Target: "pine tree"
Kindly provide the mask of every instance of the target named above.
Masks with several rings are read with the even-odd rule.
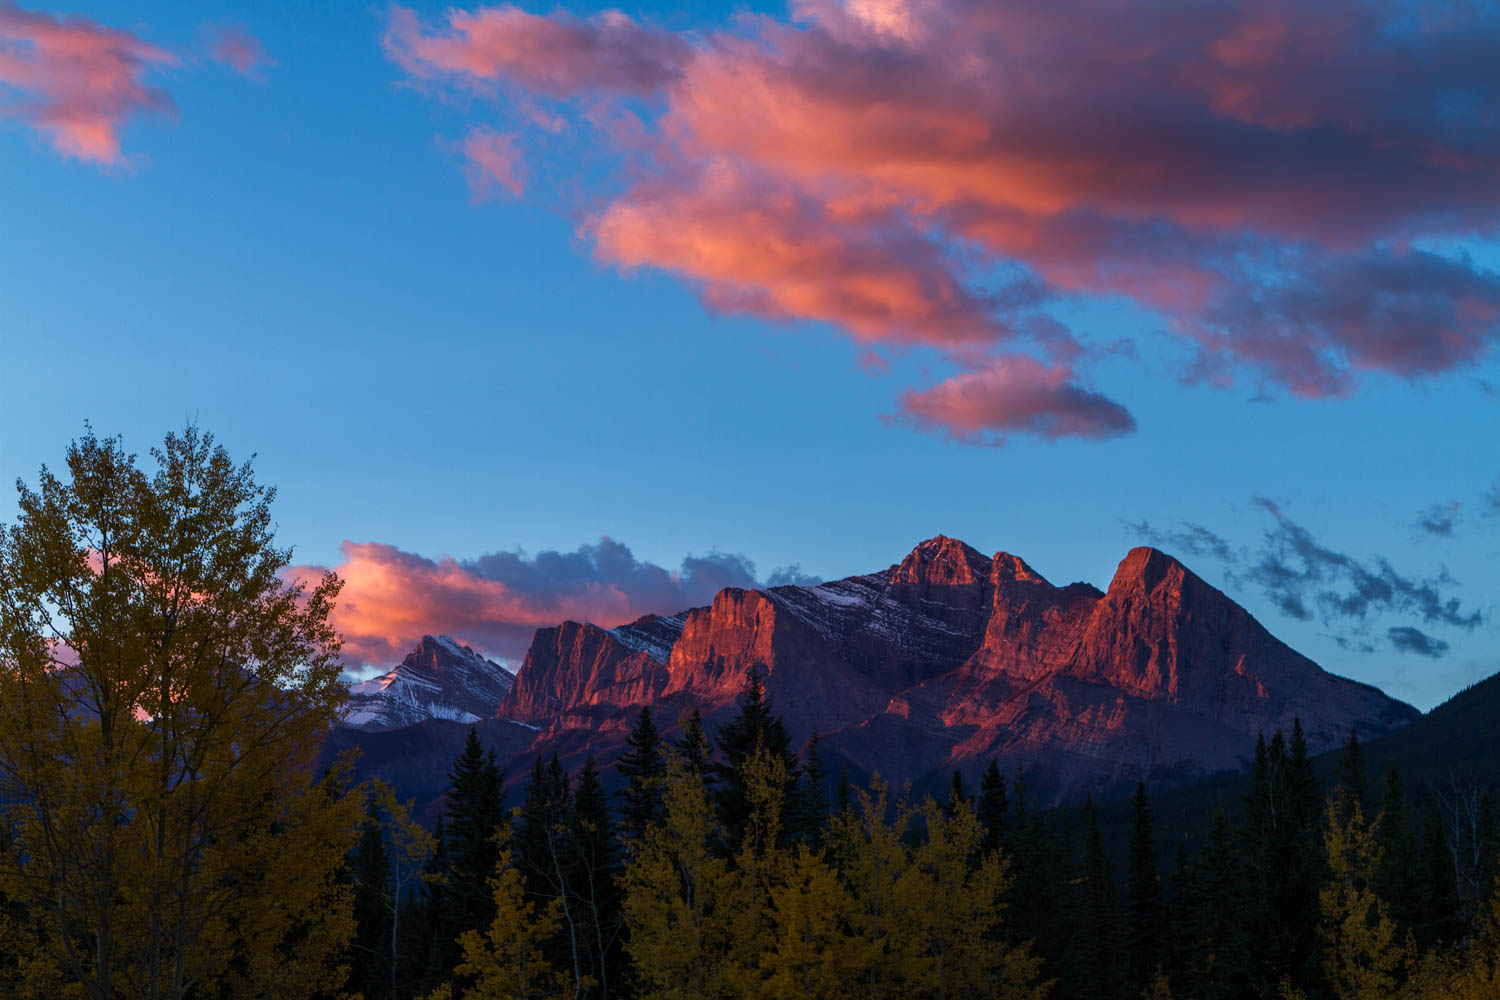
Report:
[[[349,868],[354,887],[353,900],[356,934],[350,945],[352,959],[350,986],[368,1000],[391,996],[390,971],[390,956],[392,875],[378,811],[373,798],[369,801],[360,839],[350,861]]]
[[[1133,824],[1129,852],[1129,875],[1127,884],[1126,915],[1125,970],[1128,989],[1132,995],[1139,994],[1149,986],[1163,962],[1163,946],[1166,940],[1167,924],[1158,873],[1158,860],[1152,818],[1144,783],[1140,782],[1133,798]]]
[[[1456,872],[1442,810],[1436,796],[1430,796],[1424,815],[1418,877],[1419,915],[1415,923],[1417,941],[1426,949],[1451,944],[1462,932],[1463,928],[1458,916],[1459,908]]]
[[[1184,891],[1183,920],[1179,932],[1184,938],[1186,958],[1181,995],[1199,1000],[1235,1000],[1256,995],[1259,982],[1257,966],[1251,951],[1251,935],[1245,912],[1251,889],[1249,874],[1242,862],[1226,812],[1221,807],[1214,815],[1213,824],[1203,849],[1192,861]]]
[[[1103,847],[1096,810],[1090,797],[1083,807],[1085,836],[1076,904],[1079,939],[1076,943],[1079,982],[1088,995],[1100,998],[1120,997],[1120,968],[1117,932],[1119,928],[1116,893]]]
[[[577,875],[568,832],[568,821],[572,813],[572,789],[567,773],[555,753],[546,765],[537,757],[517,815],[514,840],[516,859],[529,898],[541,904],[557,903],[560,920],[551,955],[555,964],[570,971],[573,984],[583,983],[589,948],[583,918],[574,887]]]
[[[759,675],[752,671],[747,678],[740,700],[740,710],[734,719],[719,729],[715,739],[721,759],[710,767],[717,780],[714,798],[726,839],[725,849],[731,853],[738,851],[750,813],[745,765],[754,752],[762,750],[783,762],[785,777],[779,812],[781,816],[790,818],[789,801],[794,800],[799,771],[797,758],[790,748],[790,736],[780,718],[774,711]],[[783,830],[783,843],[787,842],[802,831]]]
[[[1388,769],[1382,792],[1381,807],[1376,826],[1376,836],[1381,862],[1371,885],[1404,935],[1408,931],[1416,933],[1421,917],[1421,891],[1417,847],[1407,816],[1405,792],[1400,774],[1393,760]]]
[[[584,956],[583,975],[598,985],[590,994],[605,999],[620,992],[622,958],[620,949],[623,926],[619,885],[619,861],[605,793],[599,779],[594,760],[590,754],[579,774],[568,820],[568,846],[571,872],[569,890],[575,898]]]
[[[436,965],[445,974],[458,963],[460,956],[457,940],[464,931],[485,929],[493,921],[493,896],[488,890],[488,881],[496,869],[499,856],[498,837],[508,822],[503,808],[503,775],[492,754],[484,752],[475,728],[470,728],[463,750],[450,768],[444,831],[445,869],[441,872],[446,884],[442,909],[438,912],[437,931],[442,948]]]
[[[628,840],[640,841],[648,827],[661,821],[663,812],[663,784],[665,773],[665,764],[661,737],[655,725],[650,708],[642,708],[626,741],[626,749],[615,765],[617,772],[626,779],[626,786],[617,793],[622,804],[620,828],[622,837]]]
[[[800,780],[794,789],[795,795],[789,823],[789,832],[816,849],[823,845],[825,829],[829,816],[827,780],[828,772],[823,757],[821,736],[815,732],[808,741],[805,764],[801,768]]]
[[[981,781],[979,798],[976,809],[977,815],[984,829],[982,848],[987,852],[998,850],[1007,839],[1008,805],[1005,779],[998,766],[998,762],[992,758]]]
[[[1062,841],[1043,821],[1042,815],[1032,808],[1022,767],[1018,765],[1012,787],[1014,791],[1014,818],[1007,823],[1004,852],[1011,864],[1014,877],[1005,897],[1006,911],[1009,916],[1009,940],[1013,943],[1032,942],[1043,963],[1043,975],[1049,979],[1057,979],[1068,995],[1083,995],[1070,990],[1076,980],[1078,963],[1071,951],[1068,918],[1063,903],[1069,882],[1068,859],[1070,852],[1062,849]]]
[[[673,742],[673,747],[681,757],[686,768],[702,778],[706,787],[712,788],[715,779],[710,766],[713,748],[703,726],[701,712],[697,707],[681,722],[682,732],[679,738]]]
[[[1348,738],[1344,745],[1339,759],[1337,771],[1337,784],[1347,792],[1347,801],[1359,805],[1362,810],[1366,809],[1369,803],[1367,766],[1363,749],[1355,730],[1351,728]]]

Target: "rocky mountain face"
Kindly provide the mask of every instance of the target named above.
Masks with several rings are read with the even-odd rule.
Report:
[[[351,685],[349,709],[343,723],[345,727],[367,730],[393,729],[430,719],[439,719],[471,723],[493,716],[501,699],[512,686],[514,678],[509,671],[449,637],[425,635],[400,664],[382,676]]]
[[[558,750],[565,758],[591,752],[606,762],[617,753],[632,714],[647,703],[667,728],[694,706],[712,723],[729,719],[748,676],[757,672],[797,740],[819,733],[832,770],[937,785],[959,769],[971,780],[995,757],[1006,769],[1024,768],[1029,790],[1043,803],[1122,794],[1143,778],[1154,787],[1181,787],[1210,774],[1244,768],[1258,733],[1301,721],[1314,752],[1335,746],[1354,728],[1366,739],[1396,730],[1419,714],[1372,687],[1333,676],[1270,635],[1249,613],[1166,554],[1144,547],[1129,552],[1105,593],[1083,582],[1056,588],[1019,558],[1002,552],[990,558],[954,539],[938,536],[884,571],[811,586],[721,590],[710,606],[609,629],[571,622],[539,630],[513,684],[490,713],[536,729],[525,755]]]

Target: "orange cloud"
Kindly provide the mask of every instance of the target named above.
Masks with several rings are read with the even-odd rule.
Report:
[[[11,2],[0,2],[0,118],[14,118],[46,135],[56,150],[66,156],[104,165],[117,165],[123,161],[118,131],[127,118],[142,111],[175,115],[175,106],[166,92],[143,82],[151,71],[178,65],[178,57],[131,34],[78,17],[56,18],[50,15],[25,11]]]
[[[1493,355],[1500,340],[1500,277],[1466,257],[1413,248],[1493,235],[1500,223],[1499,15],[1479,4],[1404,19],[1376,0],[1236,0],[1207,6],[1172,0],[984,4],[957,0],[794,0],[790,19],[744,14],[721,31],[670,34],[615,13],[590,17],[527,14],[510,5],[452,12],[433,26],[396,7],[386,50],[416,80],[545,99],[611,147],[612,180],[583,215],[597,256],[624,269],[659,268],[690,280],[714,308],[833,323],[863,344],[927,344],[969,368],[949,383],[904,397],[905,423],[975,441],[995,432],[1108,436],[1133,426],[1119,405],[1082,388],[1077,369],[1099,353],[1075,337],[1045,339],[1050,307],[1075,297],[1123,296],[1162,318],[1161,330],[1187,347],[1183,376],[1226,386],[1241,380],[1305,395],[1346,395],[1371,371],[1415,379],[1467,367]],[[999,351],[1004,362],[971,361]]]
[[[687,557],[675,572],[636,558],[628,547],[607,537],[569,552],[548,549],[531,556],[516,551],[491,553],[463,563],[450,557],[431,559],[387,544],[343,542],[343,560],[334,570],[345,582],[332,620],[345,639],[344,656],[353,663],[388,665],[398,661],[423,634],[449,634],[492,655],[518,662],[536,629],[569,620],[586,621],[608,627],[631,621],[647,613],[671,613],[708,603],[723,586],[757,586],[754,564],[742,556],[723,553]],[[326,570],[319,566],[297,566],[284,571],[289,579],[314,580]],[[801,582],[795,567],[773,573],[769,582]]]

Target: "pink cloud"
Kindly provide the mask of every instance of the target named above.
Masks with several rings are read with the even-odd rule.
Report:
[[[120,127],[132,115],[148,111],[175,116],[175,106],[166,92],[144,82],[151,71],[178,66],[178,57],[131,34],[78,17],[56,18],[47,14],[28,12],[9,2],[0,2],[0,118],[14,118],[45,135],[59,154],[94,163],[114,166],[123,162],[119,136]]]
[[[1123,406],[1078,384],[1074,372],[1064,366],[1046,366],[1028,357],[1015,355],[995,358],[979,370],[963,372],[925,390],[907,390],[900,399],[901,413],[893,419],[927,430],[938,430],[967,443],[995,446],[1003,445],[1007,437],[1020,432],[1051,440],[1064,437],[1107,438],[1135,431],[1135,420]]]
[[[493,655],[519,662],[535,629],[569,620],[586,621],[608,627],[631,621],[647,613],[668,613],[706,604],[723,586],[757,586],[754,564],[742,556],[722,553],[686,557],[675,572],[636,558],[627,546],[608,538],[572,551],[545,550],[532,556],[516,551],[499,551],[461,562],[448,556],[432,559],[387,544],[344,542],[342,562],[333,569],[345,582],[334,615],[334,624],[345,637],[344,656],[353,664],[389,665],[399,660],[424,633],[449,634]],[[317,579],[325,568],[299,565],[285,571],[289,579]],[[802,579],[793,569],[773,572],[770,582],[790,582]]]
[[[656,268],[684,277],[717,309],[833,323],[863,344],[920,344],[956,355],[969,370],[938,387],[905,397],[910,423],[972,441],[977,433],[1118,434],[1130,425],[1073,378],[1097,354],[1072,333],[1051,337],[1047,308],[1070,297],[1122,296],[1162,318],[1161,328],[1187,348],[1183,375],[1226,387],[1243,381],[1304,395],[1347,395],[1374,373],[1419,379],[1467,367],[1495,354],[1497,277],[1462,256],[1411,249],[1500,232],[1500,12],[1481,4],[1401,11],[1374,0],[1236,0],[1211,6],[1174,0],[983,4],[957,0],[796,0],[791,19],[744,15],[720,32],[669,34],[619,14],[539,16],[506,6],[452,12],[435,28],[396,8],[386,49],[413,78],[498,93],[495,84],[547,98],[612,147],[614,175],[582,227],[600,259],[625,269]],[[1011,360],[976,367],[964,359],[998,350]],[[612,99],[624,110],[614,119],[599,110]],[[1027,403],[984,410],[1001,396]],[[1065,367],[1018,359],[1023,350]]]
[[[242,25],[232,23],[210,26],[206,29],[210,56],[214,59],[229,66],[243,76],[258,78],[258,69],[276,66],[275,62],[266,52],[261,42]]]
[[[593,89],[646,94],[667,84],[691,50],[684,40],[673,34],[644,27],[620,12],[607,10],[584,20],[562,11],[548,17],[534,15],[509,4],[470,12],[450,8],[444,25],[430,30],[411,9],[393,6],[383,44],[388,55],[415,78],[446,76],[490,81],[507,78],[548,94],[567,95]]]
[[[471,129],[458,149],[466,160],[468,183],[475,200],[486,200],[502,190],[518,198],[524,190],[524,161],[513,136],[498,133],[493,129],[481,126]]]

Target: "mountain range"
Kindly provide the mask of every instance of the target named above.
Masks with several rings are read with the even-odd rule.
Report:
[[[1014,554],[985,555],[958,540],[938,535],[887,569],[811,586],[723,589],[710,605],[608,628],[572,621],[537,630],[516,676],[451,639],[427,636],[399,667],[354,689],[354,708],[329,741],[329,751],[358,744],[366,772],[382,774],[404,794],[428,801],[441,794],[446,767],[471,724],[516,778],[536,755],[557,753],[572,766],[591,753],[606,765],[619,754],[633,717],[647,704],[668,732],[694,707],[702,712],[709,732],[730,718],[750,675],[759,676],[796,742],[816,735],[828,770],[936,788],[958,771],[971,781],[995,758],[1007,769],[1024,768],[1029,791],[1042,805],[1114,797],[1144,780],[1155,789],[1180,788],[1246,767],[1257,735],[1300,722],[1314,753],[1333,748],[1355,730],[1366,740],[1399,730],[1420,714],[1371,686],[1330,674],[1271,635],[1252,615],[1170,555],[1150,547],[1130,550],[1104,592],[1085,582],[1056,587]]]

